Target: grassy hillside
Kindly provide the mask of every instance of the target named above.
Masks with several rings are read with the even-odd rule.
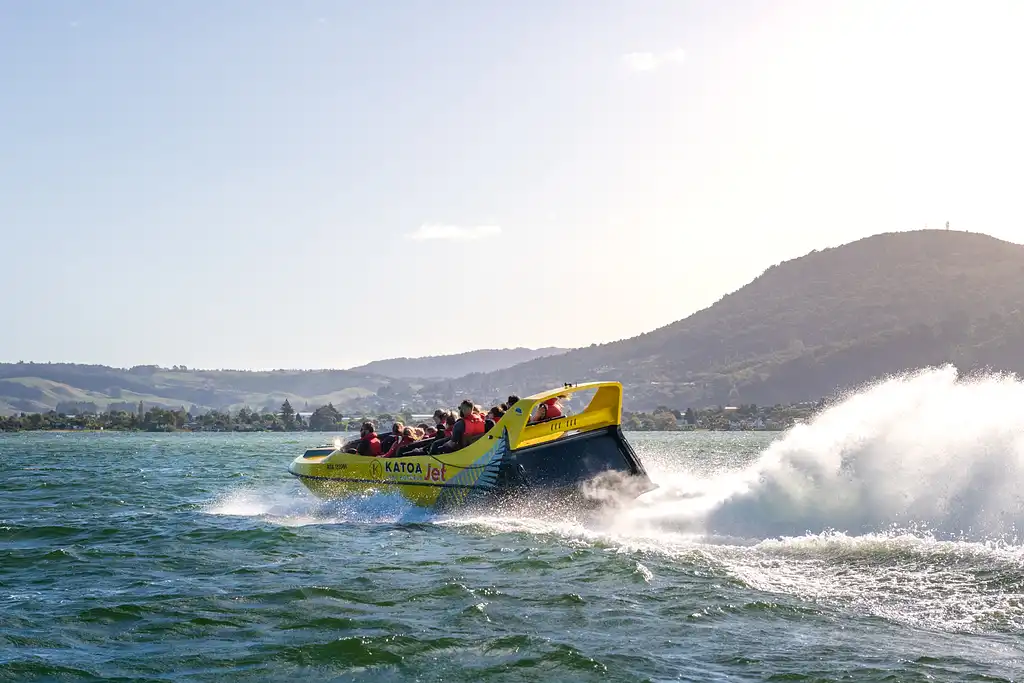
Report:
[[[840,388],[913,367],[954,361],[962,370],[987,366],[1024,372],[1024,247],[980,234],[949,231],[919,231],[878,235],[832,249],[817,252],[774,266],[743,288],[683,320],[634,338],[531,361],[505,370],[463,378],[452,385],[452,392],[491,400],[514,390],[521,393],[570,381],[617,379],[626,383],[631,408],[642,409],[660,405],[700,405],[738,401],[769,403],[814,399]],[[436,384],[425,391],[443,393],[449,385]]]
[[[362,366],[351,368],[352,372],[363,372],[395,378],[424,378],[443,379],[456,378],[473,373],[485,373],[506,368],[541,357],[564,353],[567,349],[550,347],[538,349],[520,348],[510,349],[485,349],[450,355],[409,358],[398,358],[375,361]]]
[[[379,376],[340,370],[251,372],[172,369],[143,366],[127,369],[72,364],[0,363],[0,412],[43,412],[68,404],[91,404],[100,409],[144,402],[151,407],[190,408],[194,405],[201,409],[251,407],[276,408],[287,398],[299,411],[307,404],[316,407],[332,401],[337,407],[373,394],[390,381]]]

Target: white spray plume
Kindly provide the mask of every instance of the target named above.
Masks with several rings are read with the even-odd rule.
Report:
[[[619,531],[661,529],[732,538],[761,539],[833,530],[857,534],[909,528],[948,538],[1008,538],[1024,528],[1024,383],[1012,375],[983,375],[961,378],[954,367],[943,367],[893,377],[847,396],[771,445],[754,464],[744,471],[678,486],[666,485],[615,516],[614,525]]]

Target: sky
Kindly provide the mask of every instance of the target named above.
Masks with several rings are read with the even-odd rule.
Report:
[[[343,368],[386,357],[434,355],[480,348],[582,346],[630,337],[685,317],[745,284],[775,263],[881,232],[950,226],[1024,243],[1024,40],[1024,2],[905,0],[702,0],[524,0],[516,2],[417,0],[390,2],[187,0],[172,2],[0,2],[0,359],[215,368]]]

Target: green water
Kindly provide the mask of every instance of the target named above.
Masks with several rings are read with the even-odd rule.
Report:
[[[828,531],[832,509],[816,501],[813,481],[794,493],[777,483],[753,497],[743,493],[751,484],[737,478],[779,434],[627,434],[662,489],[602,516],[548,518],[543,512],[439,517],[384,495],[324,504],[310,498],[285,470],[290,459],[319,438],[315,435],[0,434],[0,681],[243,681],[349,680],[398,681],[742,681],[746,680],[967,681],[1018,680],[1023,670],[1024,552],[1019,545],[982,539],[938,540],[934,535],[869,529]],[[767,534],[791,523],[791,535]],[[726,514],[739,493],[746,502]]]

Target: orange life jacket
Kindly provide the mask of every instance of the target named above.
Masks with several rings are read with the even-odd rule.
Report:
[[[367,443],[367,451],[366,455],[375,456],[380,456],[382,449],[380,440],[375,432],[372,432],[362,440]]]
[[[477,437],[485,433],[485,421],[481,415],[475,412],[471,412],[470,414],[462,418],[464,423],[463,440],[464,445],[472,437]]]
[[[560,418],[563,414],[557,403],[557,399],[550,399],[543,404],[546,406],[546,419],[551,419]]]
[[[412,444],[417,440],[411,437],[407,437],[403,436],[395,440],[388,452],[382,455],[382,457],[396,457],[400,449]]]

